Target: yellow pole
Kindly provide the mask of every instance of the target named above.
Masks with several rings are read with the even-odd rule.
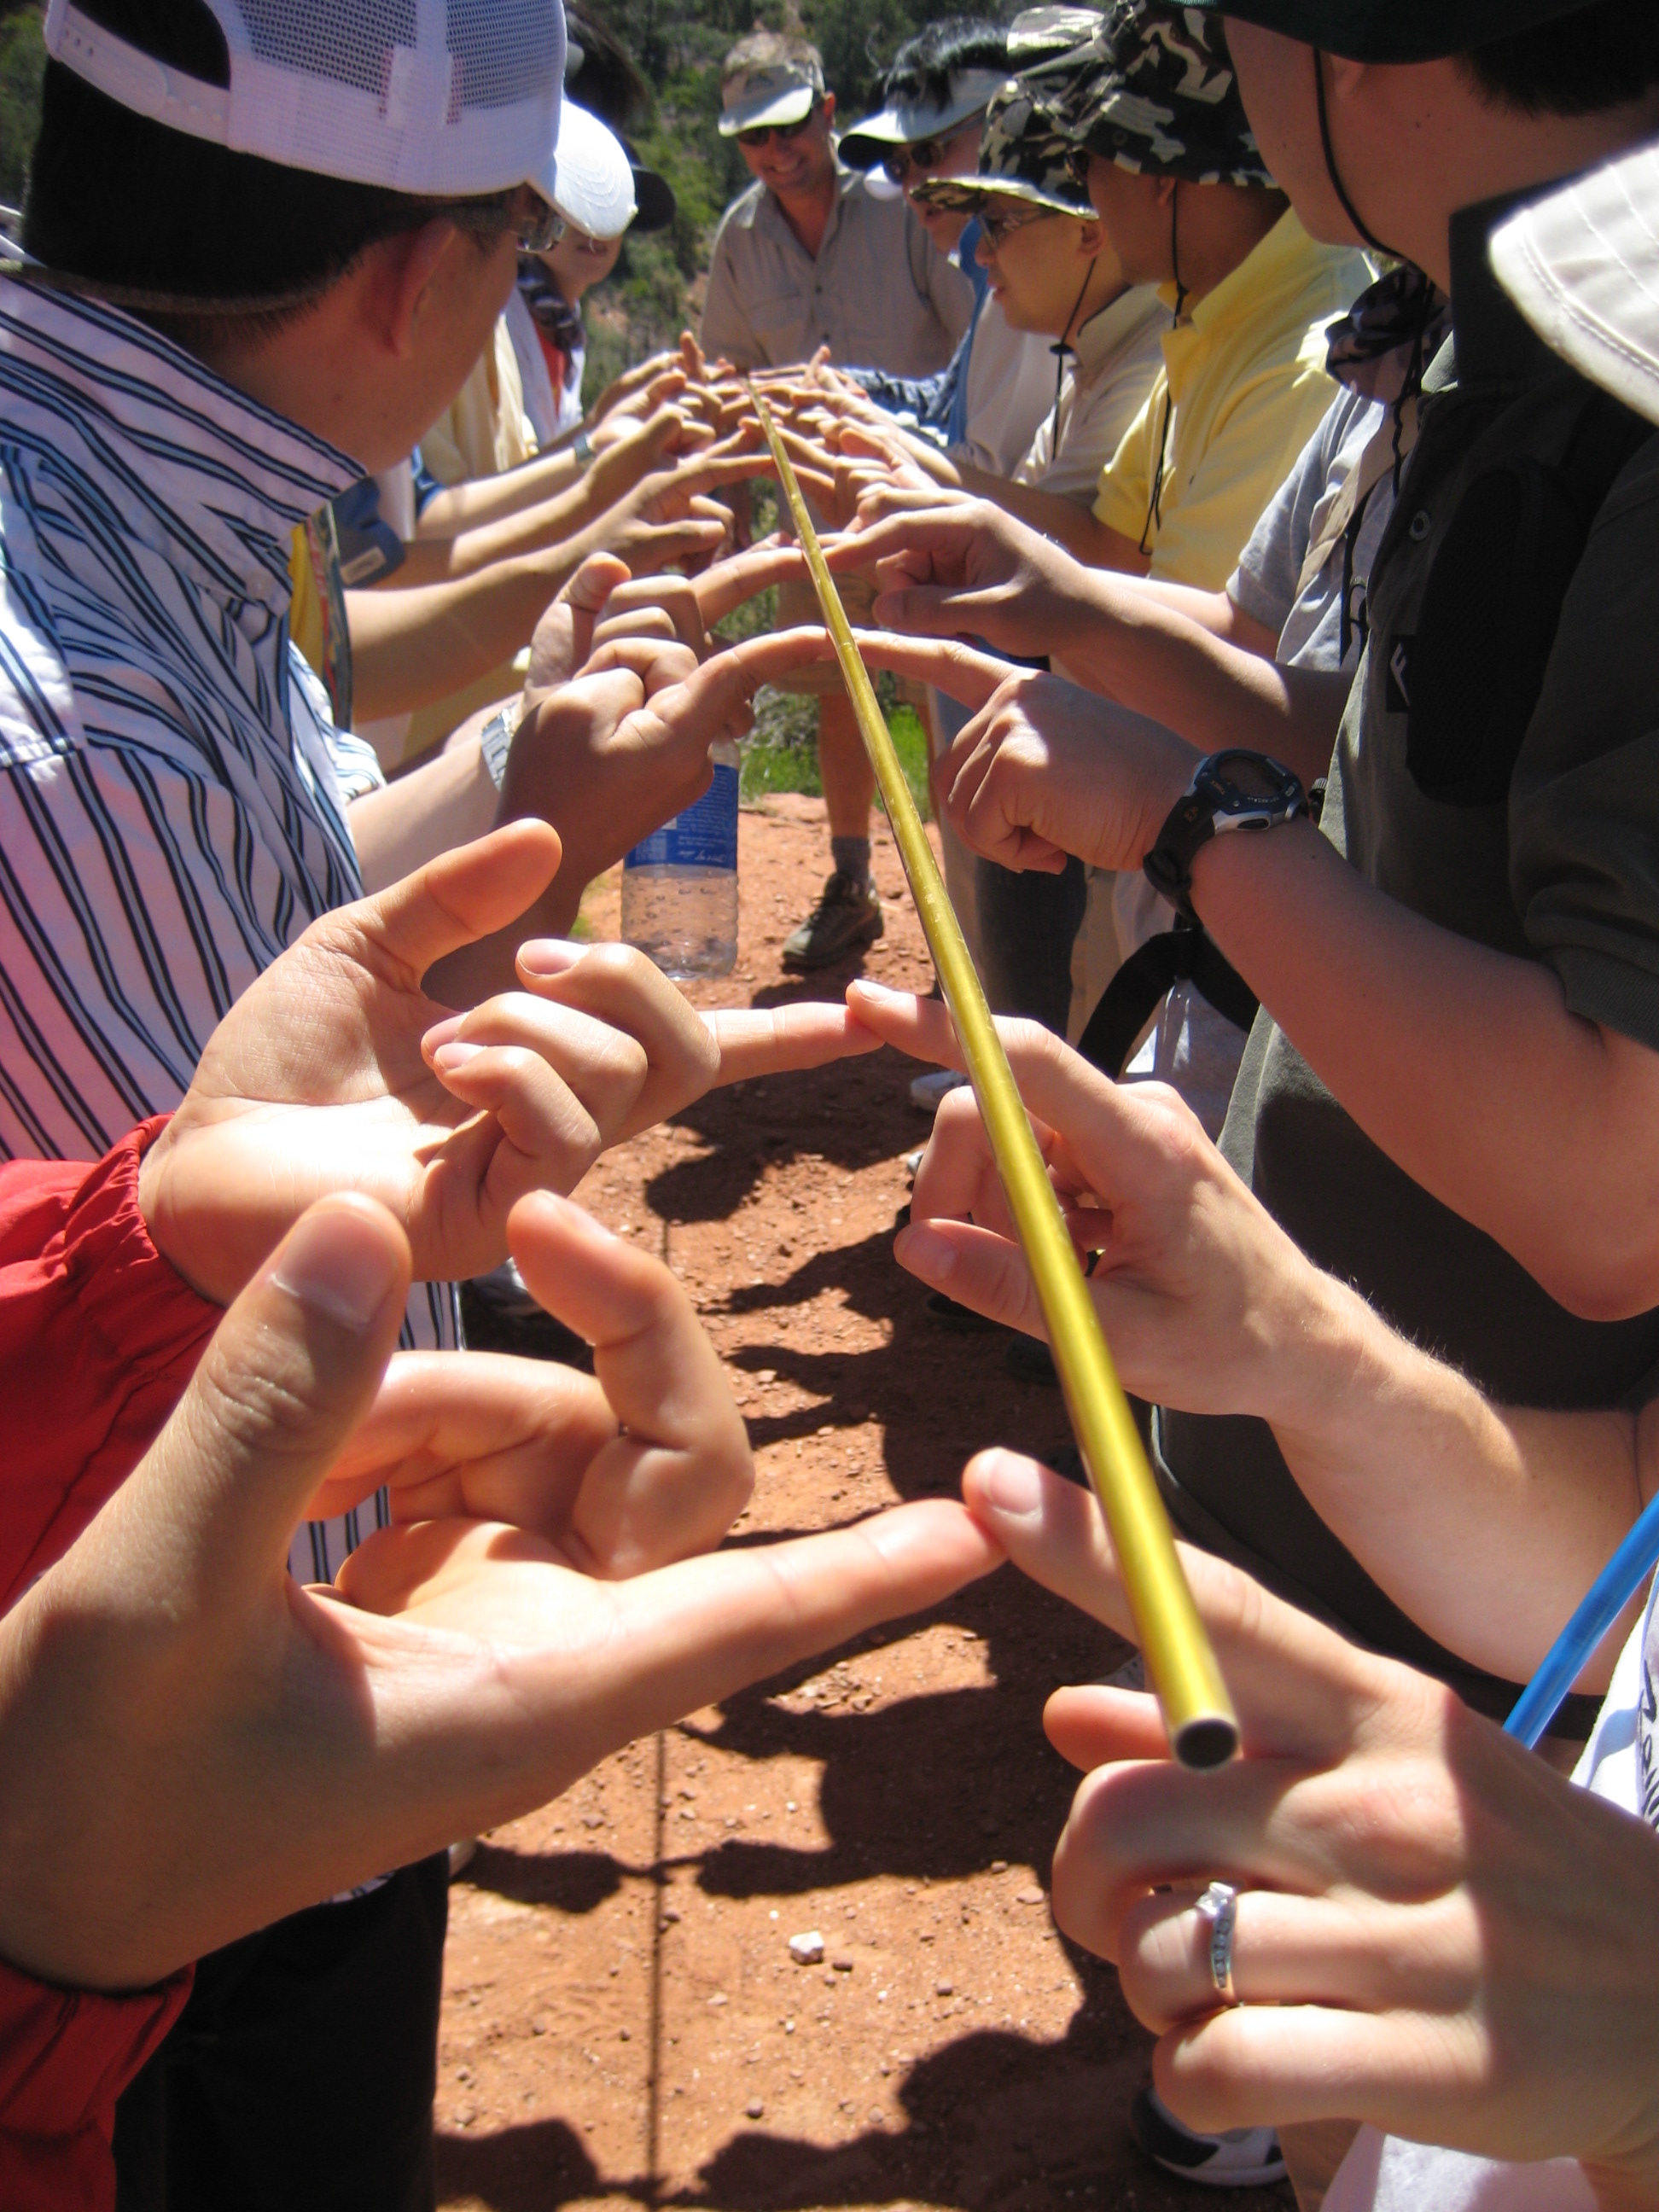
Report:
[[[1036,1289],[1073,1430],[1105,1517],[1146,1662],[1177,1759],[1194,1769],[1220,1765],[1238,1749],[1238,1725],[1219,1668],[1182,1573],[1168,1522],[1042,1156],[983,993],[782,440],[765,400],[750,386],[870,758]]]

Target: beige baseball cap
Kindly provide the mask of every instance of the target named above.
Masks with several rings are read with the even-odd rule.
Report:
[[[825,87],[817,62],[789,59],[739,70],[722,85],[723,111],[717,125],[720,136],[730,137],[752,129],[794,124],[802,121],[824,96]]]
[[[1659,422],[1659,148],[1650,144],[1588,173],[1508,219],[1492,235],[1490,255],[1498,277],[1544,342],[1589,379],[1649,419]]]

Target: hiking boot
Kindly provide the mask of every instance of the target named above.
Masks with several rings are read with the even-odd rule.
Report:
[[[820,899],[810,915],[786,940],[781,957],[785,968],[811,969],[835,963],[851,952],[883,937],[884,927],[881,903],[872,881],[859,882],[837,872],[829,876]]]
[[[1285,2179],[1286,2171],[1275,2130],[1270,2127],[1239,2128],[1211,2136],[1188,2129],[1171,2113],[1153,2088],[1139,2091],[1132,2106],[1131,2130],[1140,2148],[1158,2166],[1188,2181],[1214,2188],[1260,2187]]]

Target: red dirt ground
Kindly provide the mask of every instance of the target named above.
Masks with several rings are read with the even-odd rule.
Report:
[[[1006,1570],[933,1614],[875,1634],[611,1758],[556,1805],[490,1835],[453,1891],[438,2094],[440,2201],[453,2212],[532,2212],[666,2203],[754,2212],[779,2208],[962,2208],[962,2212],[1165,2212],[1217,2201],[1152,2167],[1127,2139],[1128,2100],[1148,2073],[1149,2040],[1122,2005],[1114,1973],[1057,1936],[1046,1903],[1049,1860],[1074,1779],[1041,1735],[1040,1708],[1055,1684],[1097,1678],[1124,1655],[1115,1638]],[[733,1540],[830,1526],[900,1498],[951,1492],[969,1449],[1000,1438],[1042,1451],[1068,1435],[1058,1394],[1013,1380],[995,1337],[945,1334],[889,1252],[908,1152],[928,1128],[905,1094],[913,1065],[886,1051],[834,1069],[734,1087],[606,1157],[579,1194],[607,1224],[663,1252],[693,1291],[750,1426],[758,1480]],[[704,1006],[839,994],[851,968],[801,984],[783,978],[778,951],[827,868],[821,801],[781,796],[741,818],[742,926],[737,973],[690,992]],[[889,924],[867,971],[899,988],[925,988],[932,975],[890,842],[881,836],[873,863]],[[613,877],[589,897],[596,935],[617,933],[619,893]],[[787,1939],[816,1929],[825,1941],[821,1966],[793,1964]],[[1289,2204],[1285,2190],[1234,2194],[1239,2212]]]

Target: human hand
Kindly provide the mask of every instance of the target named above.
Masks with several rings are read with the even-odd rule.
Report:
[[[449,1021],[450,1009],[428,994],[422,980],[437,961],[514,921],[544,890],[559,862],[559,840],[544,823],[526,821],[444,855],[385,891],[321,917],[245,992],[209,1040],[185,1098],[141,1164],[139,1201],[155,1245],[204,1296],[228,1303],[309,1203],[348,1189],[371,1194],[403,1224],[422,1280],[470,1276],[500,1263],[512,1205],[532,1188],[569,1188],[642,1093],[681,1062],[668,1054],[653,997],[639,980],[611,976],[593,1005],[656,1040],[657,1055],[571,994],[567,1012],[542,1021],[536,1047],[491,1056],[487,1073],[457,1066],[453,1084],[428,1034]]]
[[[872,613],[882,625],[915,635],[983,640],[995,648],[1027,658],[1064,654],[1069,639],[1093,617],[1088,572],[1071,556],[994,503],[939,491],[927,496],[904,486],[868,488],[856,527],[824,550],[832,572],[872,571],[880,590]]]
[[[582,677],[548,695],[520,726],[508,759],[501,803],[503,818],[532,813],[556,823],[566,856],[539,926],[559,934],[569,927],[584,886],[669,817],[695,801],[712,781],[708,747],[725,732],[746,727],[750,702],[758,686],[809,661],[831,657],[830,642],[822,630],[803,629],[748,640],[697,665],[694,654],[678,642],[625,639],[599,649]]]
[[[533,632],[522,701],[526,712],[536,703],[540,694],[575,677],[593,651],[596,630],[616,591],[631,581],[628,564],[611,552],[590,553],[544,611]]]
[[[677,639],[703,660],[723,642],[709,635],[717,623],[762,591],[799,571],[798,552],[773,536],[741,553],[731,555],[693,577],[649,575],[619,583],[611,590],[592,635],[593,649],[627,636]]]
[[[1659,1840],[1644,1822],[1571,1785],[1437,1683],[1347,1643],[1212,1557],[1182,1547],[1185,1571],[1238,1712],[1246,1757],[1218,1772],[1191,1773],[1171,1763],[1152,1698],[1103,1687],[1061,1690],[1049,1701],[1045,1725],[1061,1754],[1085,1771],[1054,1857],[1055,1921],[1075,1942],[1116,1963],[1130,2007],[1160,2039],[1152,2062],[1159,2094],[1194,2129],[1358,2118],[1412,2139],[1511,2160],[1579,2158],[1604,2207],[1659,2203],[1659,2035],[1649,1966],[1659,1934]],[[963,1492],[997,1542],[1035,1579],[1122,1633],[1130,1624],[1100,1514],[1091,1497],[1027,1460],[994,1451],[969,1463]],[[1231,1966],[1238,2003],[1223,2008],[1209,1972],[1208,1934],[1194,1899],[1213,1877],[1240,1890]]]
[[[974,852],[1011,869],[1059,872],[1071,854],[1103,868],[1139,868],[1201,757],[1195,749],[1164,726],[1055,677],[1015,668],[955,641],[913,641],[873,629],[859,633],[860,649],[867,665],[933,684],[974,713],[929,771],[939,811]]]
[[[562,1066],[580,1056],[587,1076],[580,1098],[573,1094],[566,1129],[574,1171],[561,1176],[557,1188],[568,1190],[599,1152],[674,1115],[713,1088],[775,1073],[811,1068],[878,1048],[880,1040],[842,1003],[805,1001],[771,1009],[733,1009],[699,1013],[643,953],[619,943],[586,946],[563,939],[539,938],[520,946],[516,963],[521,990],[497,995],[428,1030],[422,1048],[452,1092],[487,1113],[524,1080],[521,1061]]]
[[[556,1364],[473,1352],[395,1353],[373,1404],[305,1508],[307,1519],[349,1513],[384,1488],[395,1540],[364,1552],[339,1586],[380,1612],[391,1580],[421,1581],[442,1536],[413,1531],[416,1523],[469,1524],[450,1537],[470,1538],[476,1522],[510,1525],[543,1540],[565,1565],[600,1580],[621,1580],[714,1547],[753,1492],[753,1468],[747,1437],[718,1357],[678,1280],[659,1258],[611,1234],[574,1202],[547,1197],[514,1210],[513,1253],[532,1294],[592,1346],[593,1375]]]
[[[994,1547],[962,1508],[933,1500],[802,1541],[696,1558],[744,1489],[747,1455],[722,1380],[671,1278],[544,1195],[515,1211],[511,1239],[528,1276],[605,1336],[610,1396],[571,1403],[568,1433],[540,1381],[481,1371],[469,1357],[394,1371],[377,1448],[352,1443],[379,1393],[408,1294],[409,1250],[397,1224],[369,1200],[336,1198],[307,1213],[223,1320],[168,1427],[85,1534],[0,1623],[0,1954],[26,1972],[67,1985],[139,1987],[281,1916],[542,1804],[622,1744],[884,1620],[937,1602],[999,1561]],[[344,1455],[353,1485],[387,1478],[405,1504],[525,1512],[529,1523],[460,1516],[380,1531],[354,1559],[344,1593],[297,1589],[284,1568],[290,1531]]]
[[[1177,1094],[1160,1085],[1116,1085],[1039,1024],[1004,1018],[997,1024],[1075,1246],[1101,1255],[1088,1287],[1125,1387],[1139,1396],[1192,1413],[1251,1413],[1291,1426],[1316,1427],[1318,1406],[1352,1377],[1346,1295],[1310,1264],[1234,1174]],[[959,1089],[943,1100],[912,1192],[910,1220],[893,1248],[904,1267],[960,1303],[1035,1337],[1046,1334],[1041,1308],[971,1090]],[[902,1051],[958,1069],[964,1064],[946,1008],[860,980],[849,986],[847,1002],[855,1019]]]
[[[597,444],[594,454],[580,482],[582,512],[590,521],[597,520],[653,471],[673,464],[678,457],[698,451],[709,441],[707,428],[676,406],[663,405],[645,420],[626,413],[615,418],[610,433]]]
[[[591,437],[617,413],[651,414],[665,401],[659,393],[671,399],[685,391],[690,380],[682,355],[678,350],[659,352],[615,377],[586,412],[586,423]]]

